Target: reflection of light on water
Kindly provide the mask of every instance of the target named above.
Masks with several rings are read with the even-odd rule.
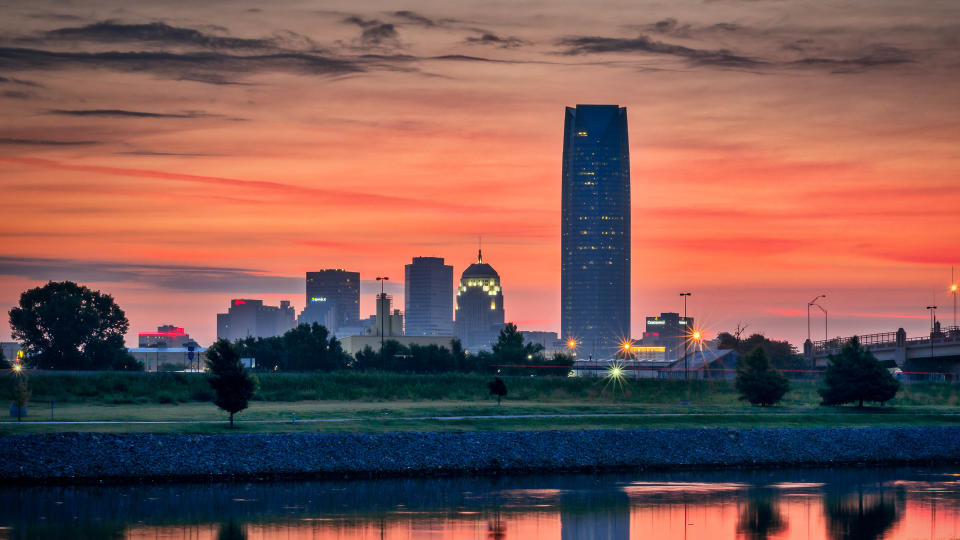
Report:
[[[806,489],[819,488],[824,486],[824,483],[815,483],[793,482],[784,482],[773,484],[768,487],[775,489]]]
[[[750,486],[740,483],[712,483],[690,482],[633,482],[621,488],[628,494],[663,493],[689,492],[706,493],[716,492],[735,491],[747,489]]]

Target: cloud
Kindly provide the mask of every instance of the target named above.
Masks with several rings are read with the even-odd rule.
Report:
[[[123,72],[147,72],[160,76],[178,79],[188,79],[213,74],[220,76],[224,74],[240,75],[267,72],[284,72],[318,76],[338,76],[361,72],[365,69],[356,62],[309,53],[287,52],[256,55],[239,55],[214,52],[175,53],[169,52],[58,52],[27,48],[0,48],[0,69],[12,71],[36,70],[95,69],[107,69]]]
[[[516,48],[528,44],[528,42],[512,36],[501,37],[492,33],[484,33],[479,36],[473,36],[465,38],[465,43],[473,45],[493,45],[502,48]]]
[[[33,87],[43,87],[40,84],[32,81],[25,80],[0,76],[0,83],[11,84]]]
[[[22,145],[45,146],[75,146],[100,144],[100,141],[65,141],[55,140],[33,139],[11,138],[0,138],[0,145]]]
[[[799,67],[826,67],[838,73],[854,71],[861,69],[914,63],[914,55],[908,51],[895,47],[879,45],[873,45],[863,55],[852,58],[841,58],[809,57],[794,61],[789,64]]]
[[[220,115],[214,115],[198,111],[191,111],[183,113],[159,113],[114,109],[96,109],[74,110],[53,109],[46,112],[49,114],[86,117],[90,116],[103,117],[124,117],[147,118],[178,119],[186,119],[203,118],[220,117]]]
[[[271,39],[254,39],[227,37],[210,35],[191,28],[176,27],[160,22],[144,24],[125,24],[108,20],[80,27],[68,27],[48,31],[43,34],[45,40],[89,41],[107,43],[125,42],[146,43],[152,42],[167,45],[188,45],[211,49],[257,49],[276,48],[277,44]]]
[[[168,290],[200,292],[232,292],[248,294],[258,294],[281,293],[298,294],[304,290],[303,278],[269,275],[261,270],[231,267],[174,265],[164,264],[135,264],[109,261],[47,258],[0,257],[0,275],[15,276],[38,281],[69,280],[82,282],[133,283],[145,284]]]
[[[32,99],[34,95],[27,92],[12,90],[5,90],[0,94],[3,98],[12,99]]]
[[[633,38],[615,38],[591,36],[569,37],[559,40],[558,44],[567,48],[561,53],[569,55],[579,55],[609,53],[624,53],[637,52],[681,57],[694,64],[733,67],[753,67],[762,66],[764,62],[756,59],[735,54],[725,49],[709,50],[692,48],[684,46],[655,41],[644,35]]]
[[[360,46],[365,47],[373,47],[393,49],[402,47],[399,41],[399,36],[394,24],[389,23],[385,23],[377,19],[365,19],[359,16],[352,15],[343,19],[343,23],[356,25],[363,29],[359,41]]]
[[[438,22],[413,11],[405,10],[400,10],[393,13],[394,16],[405,20],[411,23],[419,24],[423,26],[430,27],[437,26]],[[445,22],[450,22],[450,20],[445,20]]]

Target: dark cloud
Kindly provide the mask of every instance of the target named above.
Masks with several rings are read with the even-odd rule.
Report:
[[[642,35],[636,38],[615,38],[591,36],[575,37],[570,37],[559,40],[558,44],[567,48],[562,54],[573,55],[579,55],[605,53],[623,53],[636,52],[681,57],[694,64],[733,67],[755,67],[765,64],[759,60],[735,54],[725,49],[712,50],[698,49],[651,40],[648,36]]]
[[[76,146],[100,144],[98,141],[66,141],[56,140],[34,139],[10,138],[0,138],[0,145],[22,145],[45,146]]]
[[[437,21],[434,20],[415,12],[407,10],[402,10],[393,12],[393,15],[409,22],[418,24],[429,27],[437,26]]]
[[[850,58],[809,57],[790,62],[791,66],[806,67],[825,67],[836,73],[846,73],[858,71],[862,69],[907,64],[915,62],[914,55],[908,51],[894,47],[884,46],[872,46],[862,55]]]
[[[198,75],[249,74],[265,72],[286,72],[322,76],[335,76],[361,72],[365,69],[355,62],[315,54],[290,52],[254,55],[240,55],[215,52],[177,53],[165,52],[61,52],[24,48],[0,48],[0,69],[15,71],[28,70],[97,69],[108,69],[124,72],[147,72],[166,77],[191,79]]]
[[[153,42],[168,45],[190,45],[210,49],[261,49],[276,48],[277,44],[271,39],[252,39],[216,36],[210,35],[191,28],[176,27],[160,22],[144,24],[124,24],[114,21],[102,21],[81,27],[69,27],[48,31],[43,35],[46,40],[90,41],[107,43],[124,42],[134,42],[138,43]]]
[[[217,157],[225,155],[223,154],[199,153],[187,153],[165,152],[147,151],[134,151],[114,152],[118,155],[133,155],[142,156],[165,157]]]
[[[148,118],[173,119],[188,119],[203,118],[220,117],[220,115],[214,115],[199,111],[190,111],[183,113],[160,113],[114,109],[95,109],[73,110],[54,109],[47,111],[50,114],[87,117],[87,116],[108,117],[125,117]]]
[[[359,41],[361,46],[366,47],[395,48],[401,48],[399,41],[399,36],[395,26],[390,23],[385,23],[377,19],[365,19],[359,16],[352,15],[343,19],[344,23],[358,26],[363,29]]]
[[[43,87],[40,84],[32,81],[25,80],[0,76],[0,83],[8,84],[12,84],[24,86],[35,87]]]
[[[32,258],[0,257],[0,275],[16,276],[38,281],[59,280],[70,280],[84,282],[134,283],[151,285],[162,289],[198,292],[222,292],[252,294],[284,293],[295,294],[301,293],[304,287],[302,277],[293,277],[265,275],[262,270],[228,267],[146,264],[135,264],[106,261],[46,258]]]
[[[516,37],[508,36],[502,37],[492,33],[487,32],[479,36],[466,37],[465,42],[468,44],[493,45],[502,48],[513,48],[522,46],[529,43]]]
[[[14,90],[5,90],[0,94],[3,98],[14,99],[30,99],[34,97],[33,94],[26,92]]]

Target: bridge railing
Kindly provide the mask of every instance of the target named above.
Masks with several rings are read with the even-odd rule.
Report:
[[[892,346],[896,344],[896,332],[883,332],[856,336],[862,345],[867,347]],[[853,337],[839,337],[827,340],[816,341],[812,342],[813,350],[814,354],[823,353],[829,350],[839,350],[850,341]]]

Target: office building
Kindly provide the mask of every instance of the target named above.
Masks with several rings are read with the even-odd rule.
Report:
[[[297,324],[302,325],[311,325],[315,323],[325,327],[332,332],[338,328],[337,321],[336,301],[334,299],[325,297],[313,297],[306,305],[298,317]],[[341,329],[346,327],[340,324]]]
[[[482,252],[478,252],[478,260],[463,271],[456,297],[455,333],[466,350],[488,349],[496,340],[500,331],[504,326],[503,294],[499,274],[488,264],[482,261]]]
[[[684,344],[689,340],[694,328],[694,321],[692,317],[684,318],[677,313],[667,312],[659,315],[646,317],[646,326],[642,340],[643,346],[657,346],[664,347],[664,354],[666,358],[671,359],[682,357]]]
[[[279,307],[264,305],[262,300],[248,299],[232,299],[227,313],[217,314],[217,338],[232,341],[249,337],[268,337],[281,335],[295,327],[295,311],[288,300],[281,301]]]
[[[360,276],[358,272],[351,272],[340,269],[327,269],[319,271],[306,273],[306,296],[305,311],[309,311],[312,303],[330,303],[334,313],[329,330],[334,333],[339,327],[356,326],[360,319]],[[318,311],[326,312],[327,306],[322,306]]]
[[[565,117],[562,171],[561,284],[561,331],[563,339],[576,339],[580,344],[580,356],[610,357],[622,340],[630,336],[631,212],[629,153],[626,109],[615,105],[578,105],[566,108]]]
[[[405,265],[405,307],[404,312],[406,319],[405,334],[411,336],[453,336],[453,266],[444,264],[444,258],[434,257],[414,257],[411,264]]]
[[[138,334],[138,346],[141,348],[173,348],[184,347],[188,342],[192,342],[189,334],[185,333],[184,328],[171,325],[163,325],[158,327],[157,332],[142,332]]]

